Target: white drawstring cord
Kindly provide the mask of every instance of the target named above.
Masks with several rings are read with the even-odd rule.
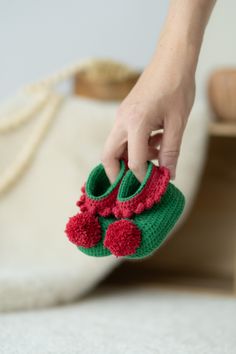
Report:
[[[26,172],[27,168],[33,160],[37,151],[53,120],[58,112],[64,97],[54,91],[57,84],[72,77],[87,65],[87,64],[92,63],[92,60],[86,60],[62,70],[58,73],[51,76],[34,84],[29,85],[24,88],[23,92],[30,95],[37,94],[34,104],[27,108],[19,110],[18,112],[0,119],[0,134],[5,134],[18,129],[23,125],[38,116],[37,113],[42,112],[39,122],[37,123],[28,140],[23,147],[14,160],[3,172],[0,176],[0,195],[6,192],[17,183],[21,176]]]

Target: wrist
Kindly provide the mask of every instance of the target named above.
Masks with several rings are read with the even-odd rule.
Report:
[[[186,38],[177,34],[170,33],[166,31],[161,36],[157,47],[153,57],[151,61],[150,66],[155,70],[159,71],[158,68],[165,68],[165,71],[168,72],[179,74],[181,78],[184,77],[194,79],[200,49],[200,45],[194,45]]]
[[[168,58],[170,58],[171,64],[175,63],[179,70],[183,69],[187,74],[194,77],[205,28],[212,9],[216,0],[195,0],[191,1],[187,0],[171,0],[168,15],[159,39],[157,48],[153,59],[160,61],[162,57],[168,62]]]

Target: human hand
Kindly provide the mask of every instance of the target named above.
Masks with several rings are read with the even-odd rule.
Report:
[[[119,107],[113,128],[109,135],[104,148],[102,160],[105,169],[110,181],[114,182],[119,171],[121,158],[127,158],[129,167],[140,181],[145,177],[148,160],[158,159],[159,165],[169,168],[172,180],[175,176],[176,169],[183,133],[194,101],[195,91],[195,72],[205,27],[216,0],[197,0],[193,2],[185,0],[172,0],[165,25],[153,59],[143,73],[135,86]],[[163,134],[157,131],[163,128]]]
[[[181,142],[185,126],[194,100],[195,88],[194,76],[187,72],[184,63],[177,64],[175,59],[167,58],[163,56],[158,58],[158,63],[151,63],[146,69],[133,89],[119,107],[113,128],[106,142],[102,161],[109,179],[113,182],[118,174],[120,166],[119,159],[124,157],[128,159],[128,166],[134,173],[141,182],[146,173],[146,164],[148,160],[158,159],[160,165],[169,168],[172,178],[174,178],[176,169],[177,160],[179,155]],[[163,134],[157,131],[163,128]]]

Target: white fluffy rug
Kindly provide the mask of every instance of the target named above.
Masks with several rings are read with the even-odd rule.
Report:
[[[99,162],[101,150],[105,139],[110,129],[117,105],[112,103],[106,104],[88,100],[75,98],[67,100],[53,124],[38,152],[37,157],[27,172],[13,189],[0,199],[0,233],[1,238],[0,257],[0,311],[47,306],[70,301],[85,293],[112,269],[119,262],[113,257],[96,259],[85,256],[66,240],[63,232],[67,218],[78,210],[74,205],[80,193],[80,187],[92,167]],[[202,113],[195,109],[191,117],[185,136],[178,171],[176,183],[186,196],[189,207],[195,193],[204,160],[207,136],[207,121]],[[13,158],[30,131],[31,123],[27,127],[16,133],[12,133],[8,136],[2,136],[0,140],[0,173],[5,165]]]
[[[235,324],[236,310],[236,300],[232,298],[199,294],[191,294],[182,292],[158,290],[154,288],[136,288],[132,289],[95,292],[92,297],[88,297],[77,304],[54,309],[21,313],[0,315],[0,332],[1,354],[95,354],[230,354],[234,354],[236,346]]]

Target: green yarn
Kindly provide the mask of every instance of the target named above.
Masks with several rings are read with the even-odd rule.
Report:
[[[136,215],[132,218],[133,221],[138,227],[142,232],[142,237],[141,244],[134,255],[124,257],[130,259],[135,259],[147,257],[158,249],[169,235],[169,233],[179,218],[184,208],[185,203],[185,199],[183,195],[173,184],[169,183],[167,189],[160,202],[154,205],[151,209],[147,210],[140,214]]]
[[[134,255],[123,257],[129,259],[137,259],[146,257],[156,251],[162,244],[168,236],[170,231],[174,226],[182,212],[185,204],[185,199],[183,195],[173,184],[169,183],[167,190],[159,203],[154,205],[152,209],[144,211],[142,214],[136,215],[132,218],[133,222],[137,225],[142,232],[142,239],[141,244]],[[105,217],[99,217],[99,221],[102,229],[102,239],[96,246],[89,248],[78,247],[81,251],[87,255],[97,257],[102,257],[111,255],[110,251],[103,246],[103,242],[107,228],[112,223],[118,219],[114,217],[103,218]]]
[[[118,194],[118,197],[117,197],[119,201],[124,201],[129,200],[132,196],[132,198],[136,195],[140,193],[146,184],[152,172],[153,167],[154,165],[149,160],[148,162],[148,166],[146,174],[142,183],[140,183],[131,170],[128,170],[126,174],[121,183]]]
[[[185,199],[182,193],[171,183],[169,183],[166,191],[159,203],[155,204],[151,209],[146,210],[140,214],[134,215],[131,219],[141,231],[142,237],[141,244],[134,255],[122,257],[128,259],[140,259],[149,256],[159,248],[166,239],[183,211],[185,203]],[[114,184],[111,185],[101,164],[94,169],[90,175],[86,184],[86,192],[91,199],[101,199],[108,195],[119,183],[124,173],[125,165],[121,160],[121,170]],[[137,180],[133,173],[129,170],[123,179],[119,188],[118,197],[120,201],[128,200],[138,194],[146,184],[152,172],[153,164],[149,161],[147,173],[143,182],[141,183]],[[105,237],[106,231],[110,224],[117,220],[114,216],[104,217],[98,216],[99,222],[101,226],[102,234],[102,238],[97,245],[91,248],[85,248],[78,245],[78,249],[87,255],[97,257],[102,257],[111,255],[110,251],[104,247],[103,242]]]
[[[115,221],[116,221],[116,218],[114,217],[106,217],[106,218],[99,216],[99,222],[101,226],[102,235],[102,239],[100,240],[98,244],[91,248],[86,248],[79,246],[77,246],[80,251],[89,256],[98,257],[103,257],[111,255],[111,253],[108,249],[103,246],[103,243],[105,236],[106,231],[109,225]]]
[[[100,164],[94,168],[90,174],[86,183],[86,192],[89,198],[95,200],[99,200],[106,197],[107,196],[115,189],[120,182],[121,179],[125,171],[125,164],[123,160],[120,160],[120,171],[114,183],[112,185],[110,182],[105,172],[105,170],[102,164]]]
[[[100,200],[104,198],[110,194],[117,186],[120,182],[124,174],[125,170],[125,164],[122,159],[120,162],[120,171],[114,183],[111,184],[105,172],[104,168],[102,164],[100,164],[93,169],[89,176],[85,186],[87,195],[91,199],[96,200]],[[87,255],[97,257],[102,257],[111,255],[111,253],[108,249],[103,246],[103,242],[105,235],[107,229],[110,224],[116,220],[114,216],[103,218],[105,217],[98,216],[101,227],[102,233],[102,238],[97,245],[91,248],[86,248],[79,246],[77,246],[79,250]]]

